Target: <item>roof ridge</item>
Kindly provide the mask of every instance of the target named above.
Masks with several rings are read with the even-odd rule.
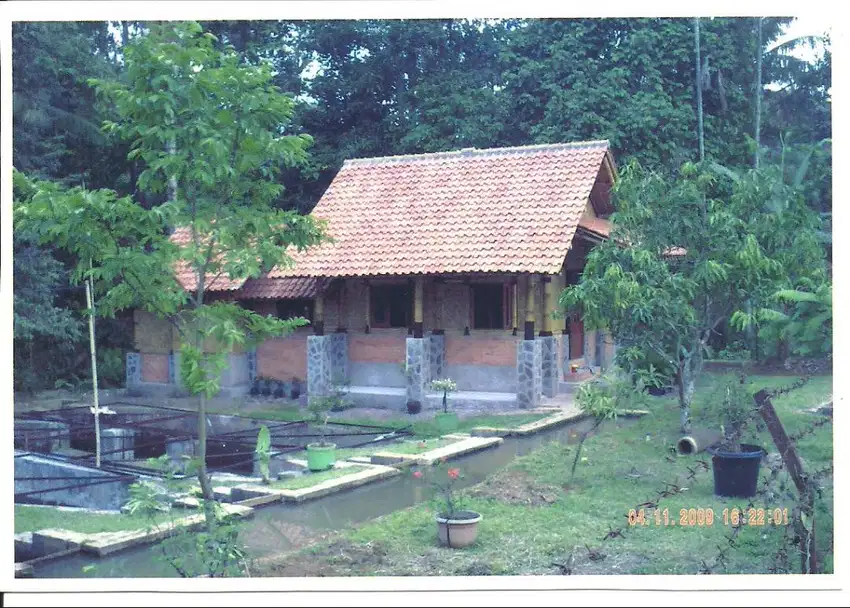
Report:
[[[476,156],[493,156],[528,153],[546,149],[553,150],[564,150],[578,148],[607,148],[611,145],[608,139],[602,140],[591,140],[576,142],[553,143],[478,149],[474,148],[464,148],[459,150],[414,154],[348,159],[344,161],[343,166],[355,166],[396,162]]]

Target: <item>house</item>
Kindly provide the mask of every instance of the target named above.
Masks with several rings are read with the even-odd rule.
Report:
[[[584,332],[580,318],[553,318],[563,286],[577,282],[589,250],[610,234],[610,189],[617,173],[607,140],[346,160],[312,213],[326,222],[333,241],[294,256],[295,265],[246,281],[218,280],[209,287],[216,297],[234,299],[260,313],[307,316],[312,324],[287,337],[269,340],[250,353],[234,353],[222,380],[225,390],[246,390],[254,376],[306,380],[309,395],[325,394],[336,384],[348,384],[352,400],[373,404],[380,402],[402,408],[409,399],[428,407],[439,399],[428,390],[431,379],[451,377],[459,388],[456,401],[534,407],[542,396],[553,396],[578,376],[571,369],[607,366],[613,357],[613,344],[599,332]],[[136,352],[128,358],[128,385],[174,387],[176,380],[175,342],[167,323],[137,312]]]

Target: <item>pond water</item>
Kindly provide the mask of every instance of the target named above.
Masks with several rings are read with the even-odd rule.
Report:
[[[256,509],[254,517],[241,528],[240,539],[247,547],[252,558],[258,559],[297,548],[312,534],[347,528],[354,524],[399,510],[430,499],[433,491],[428,481],[415,478],[408,473],[301,504],[280,503]],[[40,578],[119,577],[173,577],[177,574],[161,559],[158,545],[150,545],[127,550],[99,559],[90,555],[79,554],[34,565],[34,576]],[[461,486],[474,485],[508,464],[517,457],[553,441],[568,444],[577,443],[581,434],[594,426],[591,418],[570,423],[529,436],[507,438],[499,445],[450,461],[462,470]],[[599,430],[628,424],[634,420],[619,418],[616,423],[604,424]],[[84,575],[83,568],[95,563],[96,569]]]

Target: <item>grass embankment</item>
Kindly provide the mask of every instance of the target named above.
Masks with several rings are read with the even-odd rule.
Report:
[[[348,467],[335,467],[325,471],[309,473],[296,477],[282,479],[272,482],[269,487],[275,489],[283,489],[294,490],[308,488],[329,480],[355,474],[367,470],[368,467],[354,466]]]
[[[92,513],[81,511],[69,511],[48,507],[21,505],[15,505],[14,525],[15,533],[35,531],[46,529],[61,529],[88,534],[146,529],[155,524],[160,525],[191,515],[192,511],[184,510],[176,510],[170,514],[164,513],[155,517],[152,522],[149,517],[141,515]]]
[[[386,427],[392,430],[408,429],[416,438],[429,438],[438,437],[445,433],[439,430],[433,418],[421,419],[414,419],[400,415],[380,419],[363,417],[352,417],[348,418],[336,417],[331,413],[329,423],[337,422],[349,424],[359,424],[369,426]],[[514,428],[549,417],[551,413],[482,415],[460,418],[457,429],[453,432],[466,433],[476,427]],[[289,422],[309,419],[309,413],[291,406],[282,408],[255,410],[243,413],[237,412],[228,412],[259,419]]]
[[[551,443],[515,461],[483,483],[466,491],[468,507],[483,513],[477,545],[461,551],[436,547],[435,503],[425,503],[378,518],[323,543],[271,562],[263,573],[272,576],[559,574],[563,571],[556,564],[565,564],[576,574],[697,574],[704,562],[712,564],[733,528],[724,518],[723,510],[746,506],[746,499],[722,499],[714,496],[710,455],[675,457],[670,451],[678,437],[678,405],[673,397],[655,398],[651,414],[625,427],[609,427],[586,441],[574,479],[569,476],[576,446]],[[775,558],[790,529],[784,525],[761,526],[751,524],[740,531],[736,548],[726,551],[725,566],[716,568],[715,573],[767,573],[773,564],[799,571],[800,559],[793,546],[787,545],[788,559]],[[813,378],[808,385],[773,401],[789,434],[795,434],[820,418],[804,411],[827,400],[832,391],[831,376]],[[832,461],[832,427],[827,424],[796,443],[808,471],[820,469]],[[653,509],[645,509],[647,525],[630,526],[626,517],[630,508],[655,499],[668,482],[687,490],[660,500],[659,509],[667,509],[669,525],[657,525]],[[822,552],[832,542],[832,478],[828,478],[816,514],[818,544]],[[720,376],[708,375],[701,379],[693,408],[694,422],[699,425],[704,406],[720,383]],[[680,509],[714,509],[713,525],[681,526]],[[770,510],[788,508],[790,522],[794,500],[782,494],[773,498],[758,496],[754,506]],[[751,377],[751,384],[757,388],[784,386],[794,378]],[[770,452],[777,451],[765,430],[756,439]],[[706,462],[709,468],[688,479],[698,460]],[[602,541],[610,531],[623,528],[623,536]],[[832,571],[832,557],[820,560]],[[764,461],[761,468],[762,481],[768,472]]]

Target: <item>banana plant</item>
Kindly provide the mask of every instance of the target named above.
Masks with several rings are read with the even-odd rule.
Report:
[[[269,465],[271,454],[271,448],[270,433],[267,426],[263,425],[259,430],[255,452],[256,452],[261,476],[264,484],[271,484]]]

